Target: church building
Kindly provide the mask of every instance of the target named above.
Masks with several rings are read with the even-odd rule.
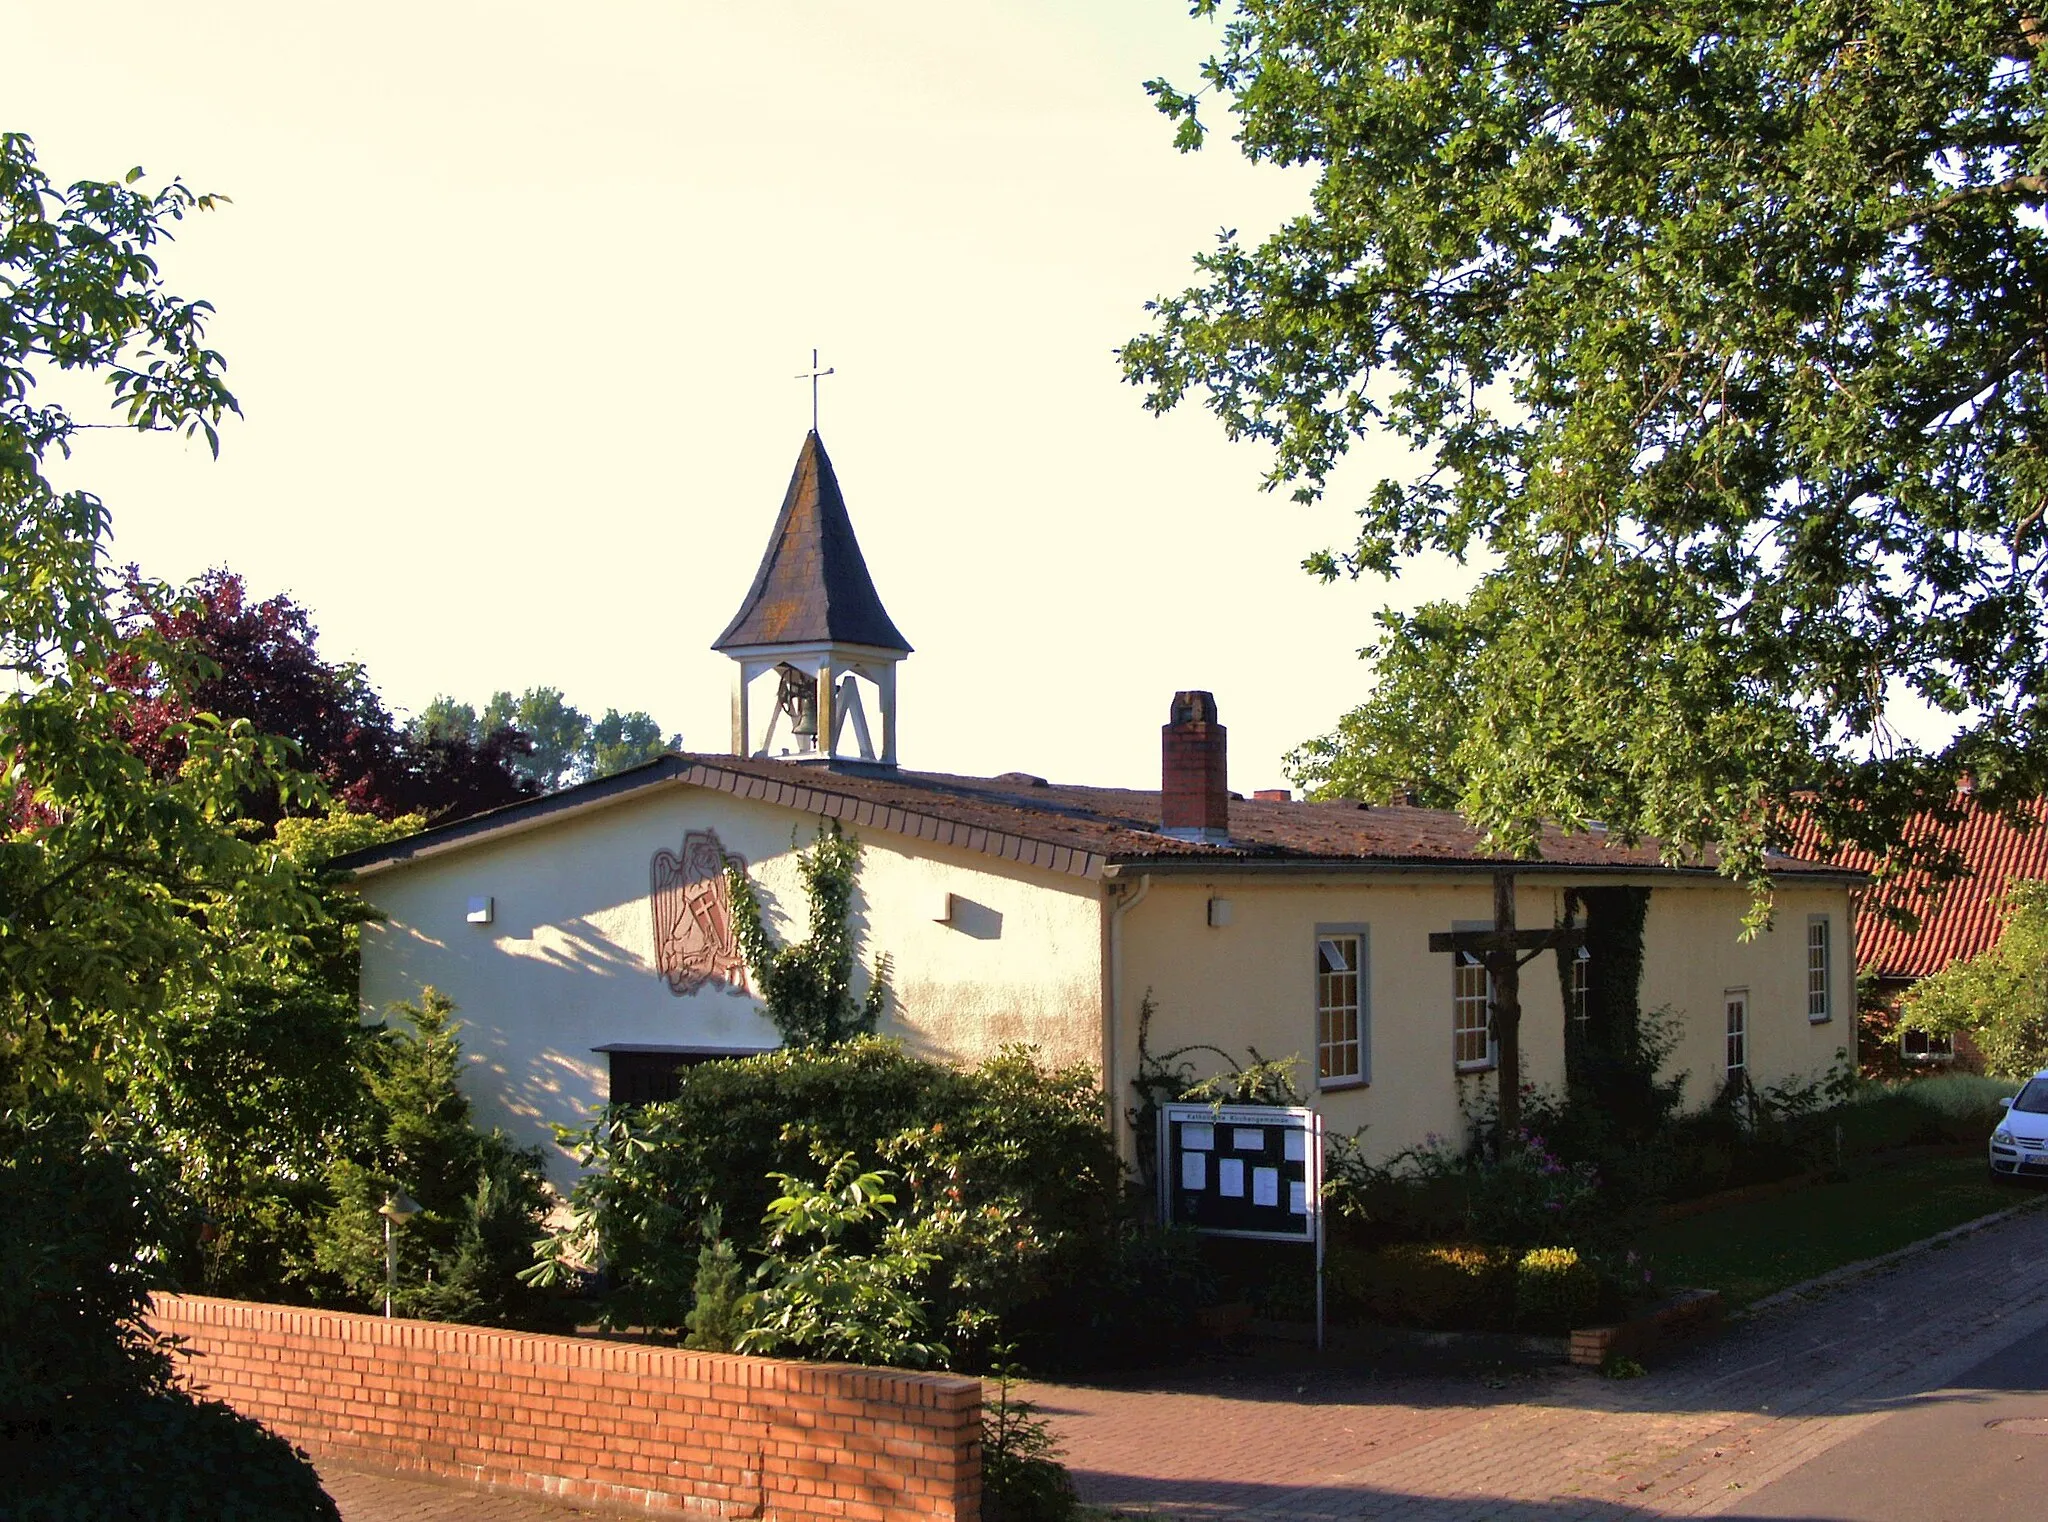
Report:
[[[457,1003],[478,1119],[547,1148],[558,1182],[576,1171],[549,1128],[584,1121],[598,1104],[659,1098],[683,1064],[777,1045],[735,941],[724,865],[739,864],[755,884],[774,935],[802,937],[809,918],[794,851],[836,820],[864,845],[854,916],[864,963],[885,952],[894,965],[882,1029],[917,1053],[968,1065],[1012,1042],[1097,1073],[1121,1135],[1147,1007],[1152,1052],[1198,1044],[1298,1059],[1296,1081],[1334,1131],[1364,1130],[1365,1152],[1380,1158],[1434,1134],[1457,1135],[1497,1069],[1489,971],[1454,935],[1495,928],[1495,877],[1511,870],[1514,924],[1543,930],[1581,922],[1620,887],[1646,892],[1639,1004],[1674,1021],[1688,1103],[1705,1103],[1736,1073],[1766,1085],[1855,1055],[1853,872],[1781,858],[1772,929],[1743,940],[1747,891],[1705,866],[1665,866],[1651,846],[1547,829],[1535,859],[1495,858],[1456,813],[1230,791],[1226,727],[1209,692],[1160,693],[1161,767],[1156,791],[1097,787],[1022,774],[970,777],[912,770],[898,763],[896,668],[912,651],[876,592],[829,458],[815,430],[807,436],[755,579],[715,647],[734,662],[729,751],[680,754],[358,853],[342,862],[382,919],[364,927],[361,995],[370,1015],[433,984]],[[1561,1086],[1575,1033],[1597,1020],[1590,952],[1567,939],[1521,974],[1523,1080]]]

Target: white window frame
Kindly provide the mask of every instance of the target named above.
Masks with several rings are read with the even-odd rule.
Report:
[[[1902,1061],[1915,1065],[1936,1065],[1954,1062],[1956,1056],[1953,1033],[1934,1033],[1907,1029],[1899,1032],[1899,1047]],[[1921,1037],[1923,1049],[1917,1052],[1908,1049],[1908,1042],[1915,1036]]]
[[[1452,954],[1452,1053],[1455,1072],[1476,1073],[1494,1069],[1498,1063],[1498,1042],[1492,1019],[1494,998],[1492,975],[1477,958],[1463,951]],[[1465,1016],[1476,1006],[1487,1038],[1485,1059],[1461,1057],[1461,1051],[1468,1037],[1483,1027],[1479,1024],[1467,1023]],[[1453,932],[1491,931],[1494,927],[1490,921],[1453,921]]]
[[[1360,1088],[1370,1083],[1371,1065],[1370,974],[1371,965],[1369,931],[1365,923],[1317,924],[1313,966],[1314,1043],[1318,1090]],[[1324,943],[1339,943],[1351,942],[1354,965],[1349,974],[1325,972]],[[1352,1071],[1330,1071],[1330,1057],[1351,1048]],[[1335,1040],[1331,1040],[1330,1017],[1349,1018],[1351,1035],[1347,1040],[1341,1023]],[[1351,1001],[1343,1002],[1343,979],[1349,978]]]
[[[1833,1018],[1832,993],[1833,941],[1831,916],[1824,914],[1808,915],[1806,946],[1807,1015],[1811,1024],[1825,1023]]]
[[[1731,1077],[1738,1072],[1747,1072],[1749,1064],[1749,1023],[1750,991],[1745,987],[1725,989],[1723,996],[1724,1018],[1724,1074]]]
[[[1569,1018],[1583,1035],[1590,1017],[1589,1001],[1591,956],[1587,948],[1582,945],[1575,949],[1571,961]]]

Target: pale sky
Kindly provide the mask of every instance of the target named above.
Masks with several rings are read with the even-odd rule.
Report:
[[[1179,0],[792,0],[280,6],[273,0],[0,0],[8,64],[2,126],[30,133],[53,177],[116,177],[135,163],[234,201],[186,226],[164,262],[176,292],[208,299],[246,419],[227,428],[221,459],[168,439],[90,435],[69,472],[111,505],[119,555],[174,580],[222,563],[310,608],[330,658],[359,660],[394,708],[550,683],[587,711],[644,707],[698,750],[726,748],[731,664],[708,649],[748,587],[809,419],[809,350],[839,372],[823,383],[822,430],[881,596],[916,651],[902,667],[902,760],[917,768],[1157,787],[1160,727],[1176,687],[1215,691],[1239,790],[1283,784],[1279,757],[1363,696],[1369,673],[1354,656],[1387,587],[1315,584],[1298,566],[1308,551],[1347,540],[1350,511],[1393,454],[1366,452],[1316,510],[1258,490],[1265,458],[1192,403],[1160,421],[1121,380],[1111,350],[1143,327],[1145,299],[1181,287],[1219,226],[1264,230],[1301,203],[1304,177],[1246,165],[1225,140],[1183,158],[1140,86],[1159,73],[1189,84],[1214,32]],[[1436,565],[1390,589],[1404,603],[1450,591],[1463,577]]]

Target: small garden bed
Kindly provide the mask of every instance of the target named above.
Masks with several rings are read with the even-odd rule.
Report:
[[[1871,1258],[2040,1195],[2029,1190],[1990,1183],[1981,1153],[1877,1168],[1850,1178],[1741,1202],[1656,1225],[1643,1236],[1643,1245],[1664,1282],[1703,1285],[1720,1289],[1734,1308],[1845,1265]]]

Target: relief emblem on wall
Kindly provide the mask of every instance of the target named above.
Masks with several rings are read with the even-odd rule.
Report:
[[[675,995],[690,995],[708,984],[719,983],[736,993],[747,992],[745,961],[736,942],[730,894],[723,870],[728,863],[745,872],[745,858],[726,854],[713,830],[687,832],[680,856],[664,848],[653,856],[651,901],[657,969]]]

